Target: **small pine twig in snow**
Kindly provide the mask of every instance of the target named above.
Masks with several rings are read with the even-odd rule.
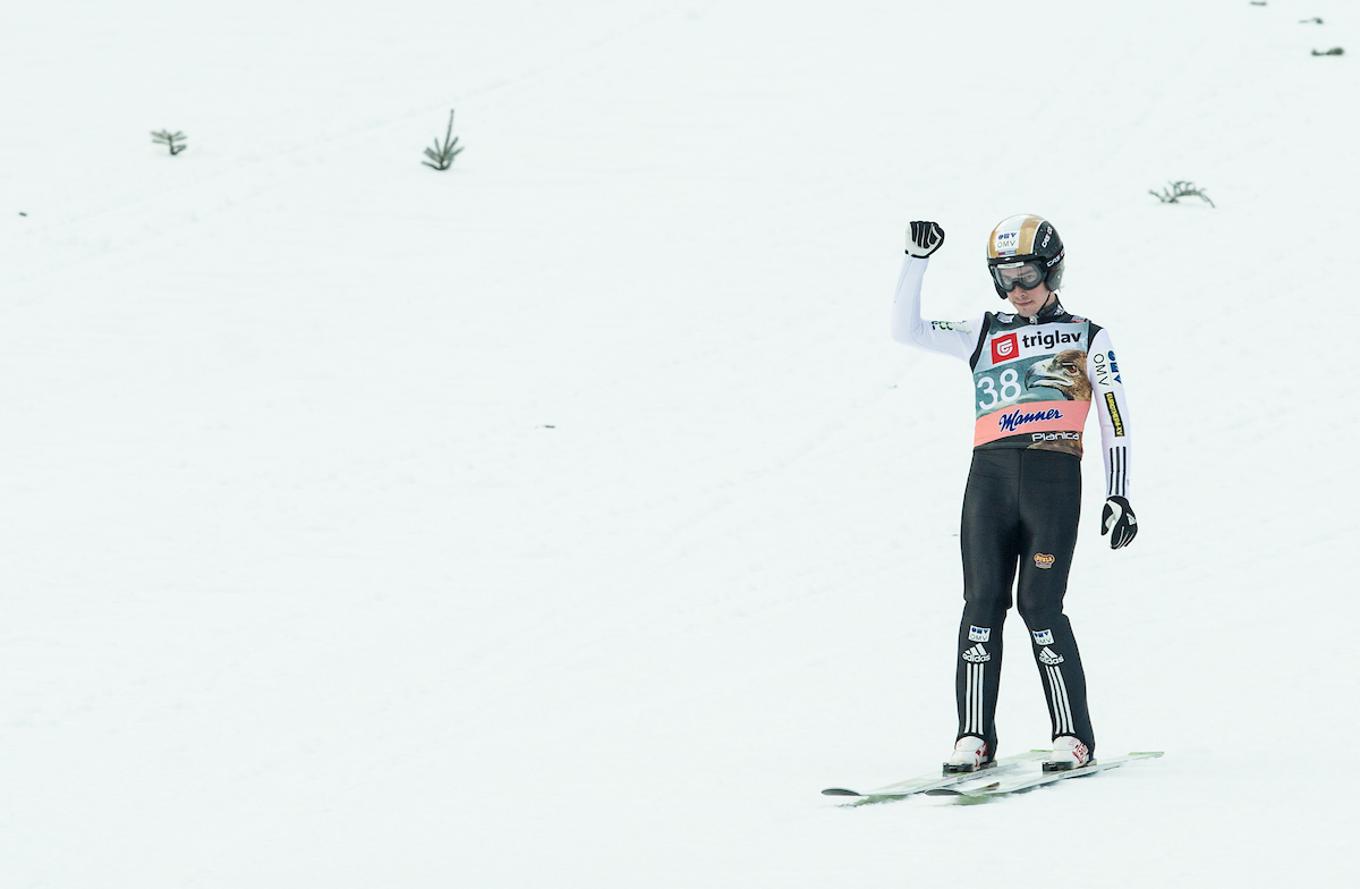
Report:
[[[455,158],[464,148],[457,146],[458,138],[451,135],[454,122],[454,112],[451,108],[446,134],[442,143],[437,137],[434,142],[433,148],[426,148],[423,153],[428,160],[422,161],[423,164],[439,171],[447,170],[452,164]]]
[[[174,156],[187,149],[187,145],[182,144],[187,138],[182,131],[171,132],[163,129],[151,132],[154,144],[163,144],[168,146],[170,155]]]
[[[1212,207],[1216,206],[1204,190],[1188,180],[1176,180],[1168,183],[1168,187],[1159,192],[1149,189],[1149,193],[1164,203],[1177,203],[1179,198],[1192,196],[1199,197]]]

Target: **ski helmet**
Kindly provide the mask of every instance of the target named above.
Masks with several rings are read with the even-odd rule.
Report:
[[[988,264],[995,288],[1001,298],[1005,298],[1017,282],[1028,289],[1044,282],[1051,291],[1060,289],[1065,263],[1064,245],[1053,225],[1041,217],[1031,214],[1021,214],[1009,217],[998,223],[989,236],[987,248]]]

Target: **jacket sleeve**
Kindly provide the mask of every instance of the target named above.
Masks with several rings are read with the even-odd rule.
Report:
[[[898,342],[969,360],[974,352],[985,317],[969,321],[924,321],[921,316],[921,293],[923,278],[930,259],[907,256],[904,262],[898,281],[893,307],[891,328],[893,338]]]
[[[1099,420],[1103,450],[1103,457],[1107,487],[1106,496],[1129,497],[1130,464],[1132,451],[1128,405],[1120,369],[1107,331],[1099,329],[1092,338],[1087,358],[1087,373],[1092,389],[1094,406]]]

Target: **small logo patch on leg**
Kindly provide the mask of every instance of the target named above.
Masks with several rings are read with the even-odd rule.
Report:
[[[990,639],[990,628],[974,626],[970,625],[968,637],[970,641],[977,642],[988,642]]]
[[[1032,631],[1032,636],[1036,645],[1053,645],[1054,639],[1051,629],[1045,629]]]
[[[991,660],[991,656],[981,644],[977,644],[963,652],[962,658],[969,663],[984,663]]]
[[[1040,569],[1051,569],[1056,560],[1052,554],[1042,553],[1036,553],[1033,555],[1035,566]]]

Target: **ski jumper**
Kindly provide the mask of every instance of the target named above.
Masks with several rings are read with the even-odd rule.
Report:
[[[1095,751],[1079,651],[1062,603],[1077,535],[1081,492],[1080,460],[1086,417],[1094,404],[1101,428],[1107,496],[1128,496],[1130,455],[1129,418],[1120,371],[1106,330],[1065,310],[1056,298],[1033,318],[991,311],[969,321],[924,321],[920,309],[922,281],[929,259],[907,257],[901,270],[893,309],[892,332],[897,341],[967,360],[973,372],[975,409],[974,452],[964,497],[960,535],[964,578],[964,608],[959,630],[956,688],[960,736],[977,736],[996,752],[995,714],[1003,648],[1003,626],[1018,572],[1018,611],[1026,623],[1050,712],[1053,738],[1071,734]]]

